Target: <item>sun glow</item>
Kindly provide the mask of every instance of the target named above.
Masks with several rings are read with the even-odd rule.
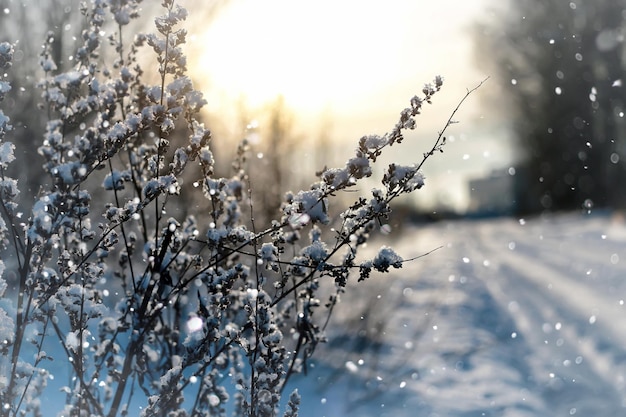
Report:
[[[194,81],[204,93],[208,101],[207,110],[223,129],[235,137],[241,134],[241,127],[256,117],[255,112],[266,110],[280,97],[286,108],[295,118],[295,124],[307,139],[314,139],[323,130],[331,140],[347,144],[364,134],[383,134],[394,126],[402,109],[414,94],[419,94],[424,84],[440,74],[445,78],[444,89],[437,96],[434,106],[418,121],[419,129],[413,135],[431,135],[440,129],[464,92],[486,77],[474,64],[470,28],[474,19],[485,11],[486,0],[471,2],[460,0],[388,0],[384,2],[369,0],[229,0],[216,12],[215,19],[202,26],[190,27],[190,33],[196,33],[189,46],[189,68]],[[468,124],[481,116],[479,106],[463,108],[458,116]],[[400,163],[410,162],[424,150],[416,146],[395,156]],[[197,10],[194,22],[202,22],[202,10]]]
[[[206,49],[199,59],[199,68],[210,68],[208,83],[210,90],[216,89],[234,96],[245,96],[252,105],[260,105],[281,94],[290,105],[307,110],[323,108],[332,102],[339,107],[345,104],[352,105],[365,97],[373,87],[380,90],[396,82],[407,27],[386,24],[396,8],[380,3],[365,2],[356,7],[354,2],[340,2],[324,0],[315,2],[298,2],[284,0],[236,1],[221,12],[219,17],[203,35],[201,43]],[[397,39],[392,44],[389,39]]]
[[[243,100],[251,109],[266,105],[281,95],[288,107],[301,117],[319,121],[320,114],[331,114],[335,121],[344,121],[353,126],[358,119],[362,129],[387,130],[411,95],[420,91],[424,82],[429,82],[436,74],[446,77],[446,91],[464,91],[483,76],[471,68],[471,42],[466,30],[472,16],[479,14],[481,0],[475,3],[456,0],[420,1],[391,0],[387,1],[328,0],[306,1],[278,0],[231,0],[218,10],[204,32],[196,27],[191,30],[196,36],[190,55],[190,68],[194,77],[208,97],[210,110],[221,112]],[[350,134],[342,129],[339,122],[339,134]]]

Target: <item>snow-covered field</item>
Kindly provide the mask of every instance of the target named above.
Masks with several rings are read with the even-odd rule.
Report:
[[[496,416],[502,417],[575,416],[613,417],[626,414],[626,226],[619,216],[604,214],[566,215],[523,220],[507,219],[451,222],[408,228],[394,247],[405,259],[444,245],[441,249],[425,257],[405,264],[403,269],[391,275],[377,275],[346,293],[333,319],[332,342],[316,351],[315,369],[306,378],[297,380],[303,395],[301,417],[368,416],[427,416],[455,417]]]

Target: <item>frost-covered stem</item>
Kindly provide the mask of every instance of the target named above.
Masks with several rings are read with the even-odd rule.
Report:
[[[134,290],[136,291],[135,275],[134,270],[133,263],[130,259],[130,246],[125,228],[123,224],[121,224],[120,229],[124,243],[124,247],[129,258],[128,265]],[[123,25],[118,24],[118,44],[117,46],[119,54],[120,66],[122,66],[124,61],[123,52]],[[126,111],[124,105],[124,97],[122,94],[119,98],[119,106],[122,120],[126,118]],[[113,187],[115,201],[117,208],[121,207],[118,191],[117,187]],[[111,158],[107,158],[110,174],[113,175],[113,168]],[[135,185],[136,189],[138,188],[135,180],[134,169],[131,168],[130,171],[132,180]],[[129,160],[130,162],[130,149],[128,145],[126,147],[128,154]],[[141,217],[145,223],[145,218],[142,210]],[[138,195],[140,195],[140,191],[138,190]]]
[[[123,66],[124,62],[123,51],[123,38],[122,31],[123,25],[122,25],[118,23],[118,44],[117,48],[119,54],[120,66]],[[125,116],[123,106],[121,106],[122,108],[122,119]],[[121,97],[120,100],[120,104],[122,104],[122,101],[123,97]]]
[[[221,348],[218,349],[198,370],[193,373],[193,376],[199,377],[206,373],[207,369],[214,363],[215,359],[221,356],[226,350],[231,348],[236,341],[235,339],[230,339],[229,341],[224,343]],[[190,383],[190,378],[187,378],[175,392],[176,395],[178,395],[184,391],[188,387]],[[252,324],[248,322],[242,329],[242,333],[250,329]],[[169,402],[165,402],[162,407],[167,408],[171,405]],[[161,401],[159,399],[157,403]]]
[[[160,97],[159,103],[163,108],[165,96],[165,86],[169,55],[169,43],[170,31],[169,29],[165,36],[165,45],[163,63],[160,69],[161,80]],[[159,251],[158,235],[159,225],[161,217],[161,210],[159,206],[158,194],[155,199],[155,235],[154,239],[155,243],[155,252]],[[160,173],[160,167],[162,155],[161,154],[161,142],[163,139],[163,130],[159,124],[159,132],[157,140],[157,154],[155,178],[159,179]],[[174,3],[172,1],[167,9],[171,12]]]
[[[149,303],[157,285],[155,277],[155,273],[160,272],[161,263],[172,236],[172,232],[168,231],[165,236],[161,251],[156,256],[153,265],[148,266],[149,270],[150,281],[145,293],[143,295],[142,303],[136,314],[137,320],[140,325],[140,329],[133,326],[132,330],[141,330],[137,333],[132,335],[126,351],[122,371],[108,417],[114,417],[117,413],[122,400],[131,371],[131,367],[134,360],[136,352],[138,352],[144,339],[144,334],[152,328],[150,323],[160,315],[156,313],[149,317],[147,314]]]
[[[489,78],[488,76],[479,83],[471,89],[467,90],[465,95],[464,95],[450,115],[444,127],[438,134],[438,136],[431,150],[424,154],[422,160],[417,166],[416,172],[419,171],[429,157],[433,155],[436,151],[441,149],[442,141],[444,138],[443,136],[448,127],[455,123],[454,117],[462,105],[469,96],[483,85]]]
[[[18,264],[19,270],[22,270],[24,264],[28,263],[28,259],[25,258],[23,253],[25,248],[24,249],[24,244],[20,236],[21,232],[17,228],[15,224],[15,219],[10,213],[8,209],[5,204],[4,200],[0,199],[0,206],[2,209],[3,216],[6,224],[10,224],[11,230],[11,238],[13,242],[13,246]],[[4,169],[0,166],[0,175],[4,181],[5,180]]]
[[[131,180],[135,194],[136,194],[137,198],[141,198],[142,195],[140,186],[139,181],[137,178],[135,167],[130,161],[132,161],[132,153],[130,147],[127,147],[127,155],[129,162],[130,168]],[[148,229],[146,219],[146,214],[144,210],[140,210],[139,213],[141,221],[141,229],[142,235],[144,242],[148,240]]]
[[[26,248],[26,252],[24,258],[24,263],[20,269],[19,288],[17,296],[16,326],[15,337],[15,342],[12,348],[11,367],[11,374],[9,383],[5,392],[9,400],[14,396],[14,390],[16,386],[16,381],[17,375],[16,371],[27,324],[28,324],[27,318],[29,309],[24,306],[27,289],[26,288],[26,282],[29,271],[30,259],[32,255],[33,245],[29,238]],[[28,290],[28,295],[29,299],[27,305],[32,301],[32,292]],[[3,414],[6,409],[6,415],[9,416],[10,409],[3,408]]]
[[[448,127],[454,123],[454,117],[466,99],[475,91],[482,86],[487,79],[485,79],[472,89],[468,90],[452,112],[447,121],[444,127],[439,133],[437,138],[431,150],[425,153],[422,160],[417,167],[413,174],[412,174],[403,181],[407,182],[414,177],[419,170],[424,164],[441,146],[444,134]],[[357,231],[360,230],[368,223],[376,217],[376,213],[372,213],[371,215],[360,219],[360,221],[353,226],[351,230],[343,234],[343,237],[337,241],[335,247],[328,253],[323,262],[325,263],[329,260],[345,245],[350,243],[350,236]],[[289,289],[284,292],[269,305],[273,307],[283,300],[286,296],[295,291],[311,279],[317,271],[314,268],[312,271]],[[404,187],[398,187],[387,195],[384,201],[387,204],[404,192]],[[335,190],[331,192],[325,193],[318,200],[317,205],[326,197],[332,194]]]
[[[85,282],[84,278],[81,278],[82,289],[81,294],[79,314],[78,323],[79,328],[78,331],[78,343],[76,348],[77,350],[75,357],[77,359],[73,362],[76,362],[75,368],[76,370],[76,376],[81,385],[81,392],[86,390],[82,388],[84,384],[84,367],[83,344],[84,331],[83,318],[85,303]]]
[[[127,255],[129,259],[128,265],[134,290],[137,291],[135,280],[135,276],[133,264],[130,254],[130,245],[124,224],[120,224],[120,229],[124,243],[124,247],[126,251]],[[121,205],[118,193],[117,187],[114,186],[113,189],[115,203],[118,208],[122,206]],[[112,163],[111,158],[106,159],[109,167],[109,171],[112,176],[114,175],[114,171]]]
[[[317,268],[312,268],[312,270],[303,278],[289,289],[283,292],[275,299],[270,303],[270,308],[275,306],[293,292],[306,283],[310,281],[310,280],[315,274],[318,271]],[[349,243],[349,236],[344,238],[341,245],[338,245],[329,252],[324,259],[320,264],[326,263],[330,259],[344,246],[342,245]]]
[[[60,282],[56,288],[50,288],[53,289],[60,288],[66,284],[88,261],[91,256],[97,251],[100,246],[110,234],[114,230],[126,222],[132,219],[132,215],[127,215],[113,224],[108,224],[108,228],[104,231],[98,240],[88,252],[82,257],[80,261],[71,273],[70,273]],[[43,305],[54,295],[54,291],[48,291],[47,293],[38,297],[37,302],[39,306]],[[140,204],[141,206],[139,210],[141,213],[145,207],[152,202],[161,191],[158,191],[155,195],[144,199]],[[30,255],[26,258],[30,260]]]
[[[125,353],[124,361],[119,380],[109,412],[107,413],[107,417],[114,417],[117,415],[122,399],[131,372],[131,368],[134,358],[134,354],[140,346],[140,340],[136,337],[131,336],[131,339]]]
[[[181,279],[176,287],[180,289],[185,288],[197,278],[212,268],[214,268],[219,265],[235,253],[239,253],[246,247],[250,245],[277,230],[290,224],[286,221],[276,226],[271,227],[263,231],[256,234],[252,238],[248,239],[235,248],[229,248],[223,247],[229,252],[220,256],[216,256],[202,268],[186,279]]]
[[[292,353],[292,355],[288,369],[286,373],[279,391],[282,394],[290,378],[293,373],[294,368],[302,346],[302,343],[304,339],[304,336],[301,332],[298,336],[297,344]]]
[[[81,389],[80,395],[84,400],[89,402],[100,415],[104,415],[100,401],[94,397],[89,388],[85,383],[84,379],[77,377],[77,381]],[[72,354],[70,349],[65,342],[65,332],[60,327],[58,323],[54,318],[50,318],[50,323],[52,323],[53,328],[65,353],[67,358],[72,358],[76,359],[76,355]],[[70,364],[76,373],[78,374],[78,372],[76,360],[70,360]]]
[[[329,310],[325,321],[322,327],[322,331],[325,331],[330,321],[330,319],[334,310],[334,309],[337,304],[339,295],[342,293],[343,289],[342,287],[338,287],[335,292],[335,294],[330,302],[328,309]],[[356,264],[354,267],[357,268]]]
[[[251,371],[250,382],[251,417],[256,417],[256,411],[254,406],[257,394],[255,381],[256,373],[255,365],[260,349],[260,331],[258,325],[258,316],[259,300],[256,296],[254,306],[254,311],[255,323],[252,325],[255,333],[255,347],[250,358]],[[261,280],[259,275],[258,254],[258,239],[254,239],[253,243],[254,261],[255,259],[254,266],[256,282],[256,287],[257,295],[261,288]],[[250,209],[250,219],[252,230],[255,236],[257,235],[255,226],[252,189],[249,176],[247,177],[249,209]]]
[[[203,394],[203,384],[199,384],[198,390],[196,392],[194,403],[192,407],[192,412],[191,417],[193,417],[197,415],[199,415],[197,409],[198,411],[200,401],[201,401]],[[206,368],[204,368],[202,372],[199,374],[194,374],[201,382],[206,374]],[[182,389],[178,392],[182,392],[183,390]],[[187,379],[185,382],[189,381]]]
[[[42,331],[40,335],[40,339],[37,345],[37,350],[36,359],[34,364],[35,368],[41,361],[41,356],[43,343],[46,335],[47,327],[50,321],[49,317],[47,317]],[[16,411],[20,409],[23,402],[26,397],[27,389],[23,389],[19,400],[16,405]],[[25,385],[26,387],[30,386],[33,378],[33,374],[31,374],[28,379]]]
[[[446,131],[452,124],[456,123],[453,118],[467,98],[487,81],[489,77],[487,77],[474,87],[466,91],[466,92],[450,115],[442,130],[438,132],[438,135],[432,147],[429,151],[424,153],[421,161],[417,166],[415,170],[400,181],[397,187],[389,192],[384,200],[385,204],[389,204],[393,200],[402,194],[406,192],[403,185],[409,183],[418,173],[427,160],[438,151],[443,152],[442,148],[445,143],[445,139],[444,135]],[[362,223],[358,228],[356,227],[346,235],[348,236],[361,228],[366,223]]]

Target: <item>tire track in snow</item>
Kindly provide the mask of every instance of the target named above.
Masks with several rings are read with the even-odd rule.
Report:
[[[623,227],[613,231],[610,221],[600,218],[582,221],[574,216],[563,216],[550,221],[534,219],[523,225],[511,219],[474,222],[466,221],[420,226],[408,231],[404,238],[392,245],[405,258],[419,255],[443,244],[446,248],[408,264],[391,276],[372,277],[354,292],[347,291],[342,308],[358,306],[349,297],[368,305],[363,295],[382,294],[382,301],[395,303],[386,318],[384,357],[380,358],[378,371],[386,390],[369,399],[363,387],[379,383],[374,379],[359,379],[368,364],[367,351],[347,356],[355,363],[360,357],[366,360],[357,373],[349,372],[339,363],[346,377],[329,391],[337,401],[344,401],[352,388],[365,400],[357,409],[335,408],[338,412],[327,412],[317,406],[315,415],[373,416],[520,417],[559,417],[584,415],[611,417],[624,414],[626,359],[626,307],[618,303],[626,297],[626,259]],[[405,374],[384,375],[385,366],[395,370],[403,359]],[[411,355],[395,357],[405,351],[407,341],[412,345]],[[610,263],[613,252],[624,258],[615,264]],[[426,309],[430,320],[422,319]]]
[[[499,228],[487,227],[479,229],[473,246],[467,246],[463,249],[479,259],[497,259],[496,269],[478,272],[496,298],[501,299],[501,303],[509,307],[520,331],[528,341],[529,348],[533,350],[533,357],[529,358],[530,363],[534,364],[536,381],[545,386],[544,396],[547,408],[558,415],[584,411],[607,416],[623,411],[620,398],[624,397],[624,370],[625,354],[623,350],[626,327],[624,321],[619,319],[624,315],[623,307],[599,293],[591,282],[571,277],[564,268],[568,260],[567,253],[552,250],[553,256],[552,262],[547,262],[534,251],[503,250],[501,231],[510,229],[501,224]],[[505,233],[507,239],[516,238],[523,248],[534,247],[530,242],[531,235]],[[550,244],[542,243],[539,254],[551,249]]]

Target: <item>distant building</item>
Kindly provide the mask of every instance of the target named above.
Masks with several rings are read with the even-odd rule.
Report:
[[[469,181],[469,188],[470,200],[468,210],[468,214],[479,215],[500,215],[513,213],[515,207],[514,178],[506,168],[492,171],[488,177],[474,179]]]

